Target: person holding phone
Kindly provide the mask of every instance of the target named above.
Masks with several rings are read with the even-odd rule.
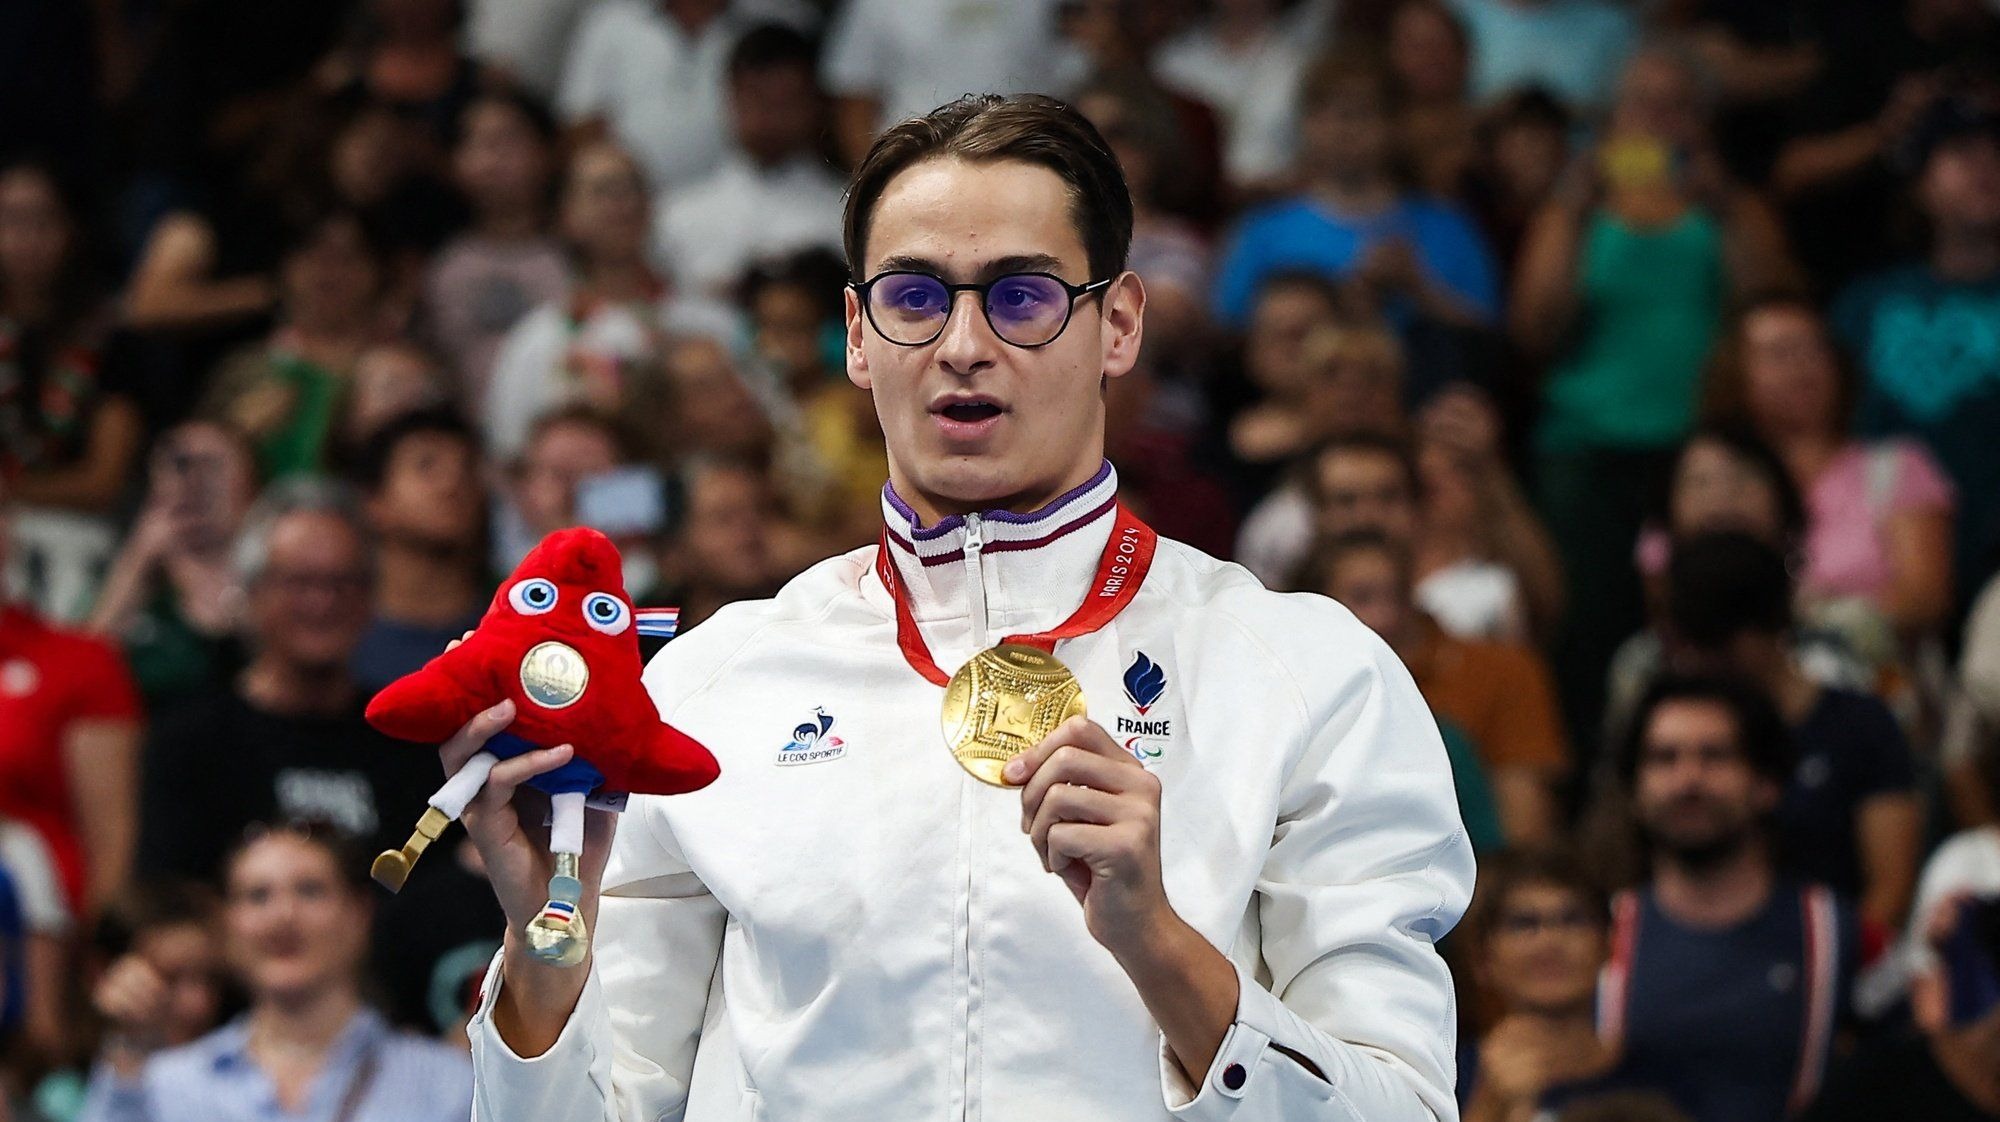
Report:
[[[1388,647],[1329,599],[1269,593],[1244,571],[1158,536],[1118,502],[1118,475],[1103,458],[1106,380],[1131,371],[1142,339],[1145,287],[1125,266],[1133,209],[1115,157],[1086,119],[1048,97],[977,95],[888,129],[858,167],[847,199],[846,373],[873,396],[890,456],[880,544],[822,561],[768,600],[732,604],[665,647],[645,677],[659,712],[717,754],[722,777],[699,793],[632,800],[622,816],[592,813],[580,873],[594,950],[575,968],[539,963],[515,933],[545,903],[550,861],[527,778],[570,759],[562,745],[500,763],[464,817],[510,923],[472,1024],[476,1116],[489,1122],[787,1119],[1400,1120],[1451,1118],[1455,1001],[1436,943],[1464,912],[1474,871],[1442,743],[1423,699]],[[473,719],[440,753],[454,770],[514,716],[508,703]],[[963,723],[954,754],[938,716],[968,689],[992,700],[994,724]]]
[[[1833,1075],[1817,1107],[1800,1118],[1799,1122],[1859,1122],[1883,1117],[1883,1104],[1894,1104],[1894,1115],[1933,1122],[1990,1122],[2000,1118],[2000,997],[2000,897],[1960,895],[1940,902],[1918,928],[1930,954],[1927,966],[1916,975],[1911,992],[1912,1031],[1895,1031],[1871,1037]]]

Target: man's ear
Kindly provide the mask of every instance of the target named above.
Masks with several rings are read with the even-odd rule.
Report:
[[[1102,372],[1109,377],[1119,377],[1129,372],[1137,362],[1143,338],[1143,317],[1146,295],[1142,282],[1136,273],[1128,270],[1119,275],[1102,294],[1101,338],[1103,354]]]
[[[863,310],[856,289],[850,285],[843,289],[846,337],[845,354],[845,365],[847,376],[851,383],[864,390],[872,390],[872,376],[868,369],[866,354],[862,345],[865,327]]]

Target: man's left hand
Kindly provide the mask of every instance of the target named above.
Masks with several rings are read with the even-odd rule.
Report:
[[[1022,786],[1023,825],[1046,869],[1060,875],[1084,908],[1087,929],[1096,940],[1117,954],[1141,951],[1177,920],[1166,897],[1161,873],[1160,832],[1161,785],[1158,779],[1118,745],[1103,727],[1081,715],[1066,721],[1044,740],[1009,763],[1002,777]]]

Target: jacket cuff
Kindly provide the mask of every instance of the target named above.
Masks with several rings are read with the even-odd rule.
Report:
[[[540,1110],[534,1105],[554,1088],[576,1087],[586,1079],[596,1053],[589,1025],[602,1016],[603,1000],[595,965],[591,965],[579,1000],[554,1044],[539,1056],[524,1059],[509,1046],[492,1023],[492,1011],[502,987],[503,950],[496,953],[488,969],[478,1005],[467,1026],[474,1068],[475,1102],[486,1108],[475,1112],[478,1118],[555,1117],[563,1113],[557,1109]]]
[[[1357,1118],[1331,1084],[1273,1046],[1274,1037],[1298,1020],[1279,1000],[1237,965],[1239,1000],[1236,1015],[1200,1084],[1191,1084],[1162,1036],[1158,1050],[1164,1106],[1176,1118],[1197,1122],[1304,1117]],[[1293,1045],[1295,1050],[1306,1051],[1302,1040]],[[1300,1114],[1301,1109],[1316,1105],[1317,1109]]]

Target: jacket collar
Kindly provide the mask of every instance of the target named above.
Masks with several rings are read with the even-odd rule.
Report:
[[[1085,598],[1113,526],[1117,497],[1117,475],[1107,460],[1089,480],[1033,512],[1021,514],[1000,510],[949,516],[928,527],[890,485],[884,486],[882,503],[887,545],[917,621],[925,625],[925,635],[947,671],[961,661],[945,658],[947,652],[964,656],[1000,641],[1004,634],[1050,629],[1069,617]]]

